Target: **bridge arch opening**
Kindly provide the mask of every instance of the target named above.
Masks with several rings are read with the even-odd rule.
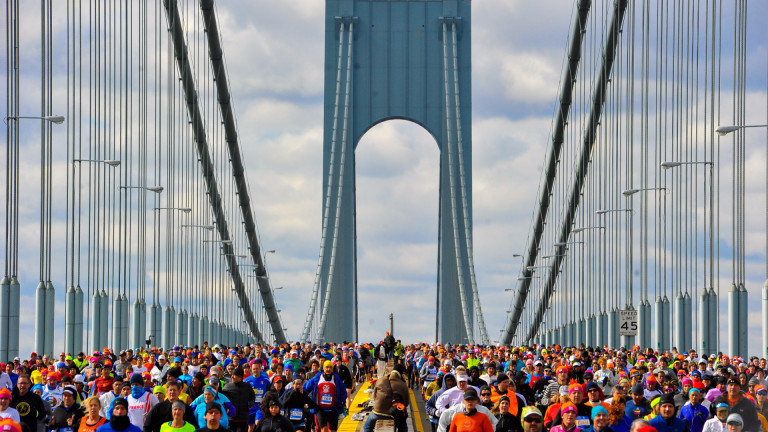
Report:
[[[433,334],[435,325],[437,277],[440,150],[434,137],[423,127],[412,121],[393,119],[378,123],[366,131],[359,141],[355,151],[356,218],[357,248],[358,312],[361,340],[380,340],[389,328],[388,313],[394,313],[396,337],[409,340],[408,335]]]

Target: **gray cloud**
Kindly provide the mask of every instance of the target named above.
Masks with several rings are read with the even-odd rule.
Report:
[[[273,284],[286,287],[276,293],[289,336],[296,337],[301,330],[314,280],[321,231],[324,4],[316,0],[219,2],[217,6],[241,140],[256,217],[264,247],[278,251],[267,259]],[[511,255],[524,252],[550,135],[550,128],[573,12],[573,1],[486,0],[473,2],[473,139],[474,249],[478,285],[490,337],[497,336],[513,293],[503,291],[516,285],[520,261]],[[396,335],[408,341],[431,340],[434,336],[437,241],[437,179],[439,155],[434,141],[420,127],[404,122],[388,122],[373,129],[363,139],[357,151],[360,338],[377,341],[388,327],[387,315],[394,311]],[[39,16],[32,6],[23,13],[23,111],[33,113],[39,110]],[[57,341],[63,333],[64,253],[64,146],[56,147],[56,221],[54,270],[58,296]],[[23,293],[32,295],[37,279],[38,205],[35,199],[24,200],[21,260]],[[747,214],[750,298],[757,299],[763,278],[761,263],[765,253],[762,214]],[[22,181],[24,195],[35,198],[39,191],[39,139],[33,126],[23,128]],[[748,65],[750,83],[755,83],[750,96],[750,106],[764,106],[765,36],[750,22],[756,45]],[[748,188],[750,202],[764,202],[762,175],[766,153],[756,150],[748,154]],[[56,107],[64,111],[66,62],[57,61]],[[23,332],[33,333],[33,296],[22,297]],[[59,10],[54,24],[60,41],[64,40],[65,12]],[[766,16],[765,5],[750,5],[750,17]],[[22,338],[22,354],[31,352],[32,338]],[[753,353],[759,345],[759,332],[750,333]],[[758,131],[749,137],[761,149]],[[759,308],[759,302],[751,302],[751,317]],[[761,121],[766,113],[758,111],[751,118]],[[602,2],[594,7],[609,7],[611,2]],[[64,142],[59,130],[54,141]],[[723,224],[731,216],[723,212]]]

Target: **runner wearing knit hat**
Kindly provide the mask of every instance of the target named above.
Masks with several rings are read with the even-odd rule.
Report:
[[[15,423],[20,423],[21,421],[19,413],[16,409],[10,407],[12,396],[11,391],[6,388],[0,388],[0,418],[8,418],[12,419]]]

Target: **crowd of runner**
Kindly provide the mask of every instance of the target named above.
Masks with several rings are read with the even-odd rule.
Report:
[[[453,411],[485,413],[491,423],[484,432],[537,432],[544,430],[555,432],[749,432],[768,431],[766,359],[730,358],[726,355],[698,355],[694,350],[679,352],[675,349],[661,353],[637,347],[630,349],[539,347],[426,347],[408,348],[405,355],[409,380],[422,389],[433,430],[454,432],[463,430],[449,413]]]
[[[31,353],[29,359],[16,358],[0,367],[0,432],[227,432],[337,431],[340,421],[348,414],[355,389],[360,383],[371,382],[372,402],[363,429],[372,432],[377,419],[392,419],[398,432],[406,432],[410,391],[421,398],[434,432],[768,432],[768,384],[766,359],[732,359],[725,355],[699,355],[695,350],[658,352],[638,347],[630,349],[490,346],[418,344],[404,345],[388,334],[377,344],[342,343],[318,345],[310,343],[223,346],[210,344],[126,350],[116,353],[107,348],[89,353],[60,353],[56,359]]]

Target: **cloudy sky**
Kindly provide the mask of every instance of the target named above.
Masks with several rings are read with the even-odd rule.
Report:
[[[268,258],[273,285],[285,287],[276,296],[290,338],[297,338],[305,318],[317,263],[321,230],[324,13],[323,0],[262,1],[219,1],[218,15],[254,207],[264,249],[277,251]],[[573,0],[475,0],[473,4],[473,143],[474,257],[479,292],[489,336],[496,339],[512,299],[508,288],[514,287],[521,262],[511,255],[524,253],[544,160],[573,13]],[[361,340],[379,340],[389,327],[388,314],[395,313],[395,335],[407,341],[434,339],[438,204],[439,148],[424,129],[404,121],[391,121],[376,126],[363,137],[356,150],[359,308]],[[765,119],[767,30],[757,20],[768,15],[767,5],[751,3],[748,73],[750,98],[755,101],[750,118]],[[750,353],[759,351],[759,290],[765,280],[764,213],[757,211],[748,213],[747,228],[750,234],[748,277],[750,296]],[[22,247],[22,327],[30,336],[33,330],[32,291],[37,283],[36,202],[25,205],[30,222]],[[39,6],[24,4],[23,30],[22,85],[34,96],[39,80]],[[763,132],[757,130],[747,136],[755,150],[748,153],[748,188],[755,193],[757,209],[765,204]],[[35,140],[23,138],[23,178],[33,192],[39,171]],[[63,289],[59,289],[57,337],[63,334]],[[32,350],[32,338],[22,338],[22,354]],[[64,30],[65,17],[57,13],[53,24]],[[55,232],[54,243],[63,246],[63,228]],[[56,287],[63,287],[63,268],[53,269],[59,280]],[[33,100],[22,104],[32,112],[39,105]],[[64,208],[63,200],[54,204],[59,211]],[[599,8],[612,3],[595,1]],[[65,95],[57,91],[58,105]]]

